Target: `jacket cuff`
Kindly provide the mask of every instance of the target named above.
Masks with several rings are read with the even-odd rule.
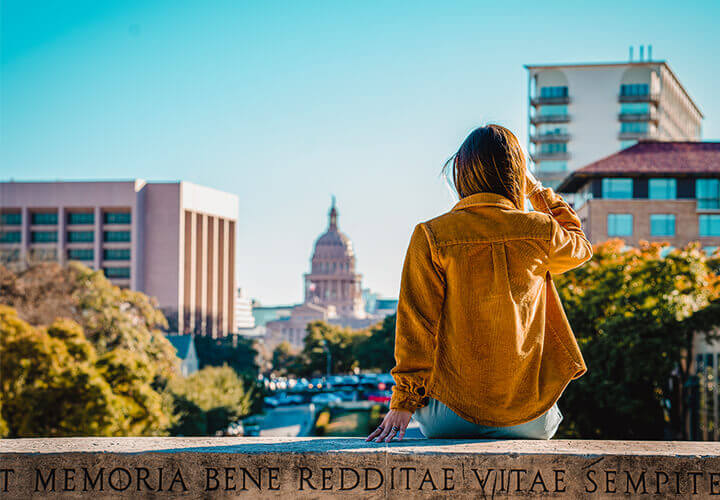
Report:
[[[416,394],[414,394],[400,389],[396,386],[393,386],[390,407],[391,410],[403,410],[413,412],[420,408],[426,406],[430,398]],[[424,389],[420,388],[420,392],[424,393]]]

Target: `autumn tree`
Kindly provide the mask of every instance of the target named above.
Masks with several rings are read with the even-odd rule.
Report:
[[[663,255],[661,244],[642,242],[638,248],[626,248],[621,240],[612,240],[596,246],[593,258],[582,267],[554,277],[567,314],[588,366],[588,372],[568,386],[561,400],[569,434],[588,439],[686,439],[685,424],[687,413],[685,388],[693,355],[693,338],[698,334],[710,342],[718,337],[713,328],[720,320],[720,279],[717,274],[717,260],[707,257],[696,243]],[[664,433],[667,427],[673,429],[670,437]]]

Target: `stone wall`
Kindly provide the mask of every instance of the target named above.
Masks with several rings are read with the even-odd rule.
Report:
[[[473,441],[411,440],[388,444],[369,444],[360,439],[284,438],[81,438],[0,440],[0,498],[56,497],[63,498],[147,497],[154,498],[263,498],[268,497],[431,498],[451,495],[461,498],[503,497],[610,498],[645,496],[685,498],[720,495],[720,446],[716,443],[676,442],[564,441]]]

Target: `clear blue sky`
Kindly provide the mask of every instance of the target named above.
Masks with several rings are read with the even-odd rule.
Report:
[[[239,197],[238,282],[263,303],[299,302],[314,240],[326,227],[331,194],[337,195],[341,227],[354,241],[365,286],[392,297],[398,293],[401,264],[413,225],[447,210],[454,202],[438,174],[443,163],[473,127],[495,120],[526,136],[526,63],[626,61],[629,45],[652,44],[654,59],[666,59],[704,112],[704,139],[720,138],[719,63],[720,2],[618,1],[591,2],[371,1],[262,1],[2,0],[0,179],[182,179],[236,193]]]

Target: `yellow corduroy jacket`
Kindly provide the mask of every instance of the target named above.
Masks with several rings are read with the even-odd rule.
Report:
[[[492,193],[479,193],[462,198],[450,212],[415,226],[404,262],[398,307],[395,349],[396,365],[391,372],[395,380],[390,408],[413,411],[426,405],[430,397],[439,400],[462,417],[479,425],[498,426],[517,425],[537,418],[552,407],[570,381],[584,374],[587,368],[550,275],[564,272],[581,265],[592,257],[592,247],[583,232],[576,212],[552,188],[544,188],[529,197],[535,211],[518,210],[507,197]]]

